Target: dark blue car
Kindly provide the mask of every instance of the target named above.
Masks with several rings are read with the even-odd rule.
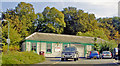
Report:
[[[90,51],[88,56],[86,57],[88,58],[92,59],[90,58],[95,58],[99,59],[100,58],[99,53],[98,51]]]

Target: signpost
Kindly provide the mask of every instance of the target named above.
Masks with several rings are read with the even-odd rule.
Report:
[[[10,39],[7,39],[7,43],[10,43]]]
[[[0,20],[2,20],[2,13],[0,13]]]

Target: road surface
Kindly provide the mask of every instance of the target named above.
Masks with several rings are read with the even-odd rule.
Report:
[[[88,64],[94,65],[92,64],[96,65],[100,65],[101,64],[105,66],[107,65],[110,66],[108,65],[112,66],[110,65],[114,66],[112,65],[117,66],[120,64],[117,64],[117,61],[113,59],[91,59],[79,58],[79,60],[77,61],[72,60],[74,59],[68,59],[68,61],[61,61],[61,59],[59,58],[46,58],[46,61],[41,63],[37,63],[40,64],[46,64],[52,66],[56,65],[56,66],[60,64],[64,64],[62,65],[69,64],[73,64],[78,65],[76,64],[85,65],[90,65]]]

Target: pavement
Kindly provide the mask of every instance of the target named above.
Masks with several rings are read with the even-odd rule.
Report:
[[[119,64],[118,65],[117,60],[113,59],[91,59],[79,58],[79,60],[77,61],[72,60],[74,59],[68,59],[68,61],[61,61],[61,58],[46,58],[46,61],[41,63],[37,63],[42,65],[43,63],[43,66],[44,66],[44,64],[48,65],[49,66],[55,66],[56,65],[57,66],[61,64],[62,64],[62,66],[67,64],[70,65],[74,66],[75,65],[83,65],[81,66],[86,65],[88,65],[86,66],[91,65],[93,65],[100,66],[98,65],[102,66],[100,65],[107,66],[118,66]]]

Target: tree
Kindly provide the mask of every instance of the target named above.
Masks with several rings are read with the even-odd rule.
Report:
[[[94,31],[82,33],[83,32],[79,32],[75,35],[81,36],[85,36],[94,37],[100,38],[105,40],[109,40],[108,39],[103,29],[101,28],[97,29],[94,30]]]
[[[19,23],[22,25],[18,27],[21,27],[20,32],[19,32],[23,38],[24,38],[29,35],[33,33],[35,28],[34,27],[33,21],[34,22],[36,18],[36,15],[34,11],[33,5],[28,3],[23,2],[19,3],[15,10],[17,15],[18,15]]]
[[[13,45],[19,45],[19,43],[22,39],[21,36],[17,31],[17,29],[16,31],[14,27],[14,30],[11,26],[10,29],[10,34],[9,32],[10,44]],[[8,36],[8,25],[7,25],[3,27],[2,30],[2,40],[3,38],[2,42],[5,43],[6,43]],[[11,23],[10,25],[12,25]]]
[[[98,21],[99,24],[100,22],[99,27],[104,29],[106,34],[109,39],[116,39],[114,37],[116,36],[114,36],[116,32],[115,29],[115,27],[114,27],[112,18],[101,18],[97,19]]]
[[[103,51],[111,51],[112,52],[114,48],[118,47],[117,46],[117,42],[116,44],[115,40],[108,40],[108,41],[100,43],[100,49],[101,47],[100,52],[101,53]]]
[[[52,8],[46,7],[42,13],[42,14],[38,13],[37,16],[39,17],[37,18],[38,25],[36,30],[40,32],[50,32],[50,33],[57,33],[59,34],[63,32],[65,26],[66,27],[66,23],[64,22],[64,14],[61,11],[57,10],[55,7],[52,7]],[[43,15],[42,15],[43,14]]]
[[[97,25],[97,20],[95,18],[94,14],[83,13],[85,12],[82,10],[77,10],[77,8],[73,7],[67,7],[69,8],[64,8],[64,10],[62,12],[64,13],[65,17],[64,19],[66,23],[66,26],[64,32],[66,34],[71,34],[75,35],[78,33],[76,32],[80,32],[84,33],[89,31],[93,31],[94,29],[98,28]]]
[[[19,3],[17,7],[14,9],[10,9],[5,12],[4,13],[4,19],[8,20],[10,24],[10,39],[11,39],[10,43],[14,45],[20,44],[21,41],[25,39],[24,38],[28,36],[29,35],[34,32],[34,24],[33,23],[36,18],[36,16],[34,12],[34,9],[32,5],[28,3],[20,2],[22,3]],[[7,38],[8,34],[7,35],[8,31],[7,33],[8,27],[8,23],[7,22],[3,22],[2,25],[3,28],[1,29],[3,30],[2,33],[2,37],[3,41],[2,42],[6,43],[6,40],[8,37]]]

